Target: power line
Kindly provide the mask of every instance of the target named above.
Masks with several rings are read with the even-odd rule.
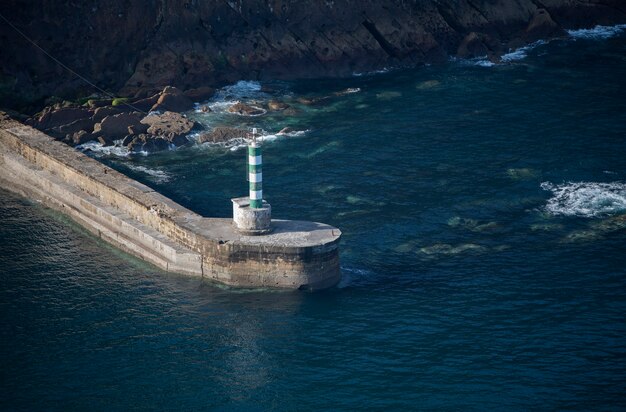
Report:
[[[0,17],[11,27],[25,39],[34,46],[59,65],[91,86],[97,90],[113,99],[117,98],[116,96],[99,87],[93,83],[83,76],[76,72],[56,58],[40,46],[19,29],[0,12]],[[144,114],[148,114],[145,111],[141,110],[129,103],[122,103],[131,108]]]

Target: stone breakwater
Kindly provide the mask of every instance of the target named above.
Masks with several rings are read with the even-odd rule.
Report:
[[[46,205],[61,211],[102,239],[167,271],[201,276],[229,285],[245,287],[268,287],[298,289],[319,289],[333,286],[340,278],[338,244],[342,234],[338,229],[319,223],[299,221],[273,220],[273,233],[265,236],[243,236],[234,229],[231,218],[205,218],[185,208],[162,195],[33,128],[12,120],[0,112],[0,186],[41,201]]]

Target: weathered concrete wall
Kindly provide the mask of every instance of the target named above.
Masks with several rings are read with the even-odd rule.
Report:
[[[98,162],[34,129],[3,117],[0,113],[0,184],[12,190],[36,197],[61,210],[104,239],[127,251],[167,270],[204,276],[230,285],[254,287],[310,288],[315,289],[331,286],[340,279],[338,247],[341,232],[336,228],[318,223],[274,220],[272,234],[265,236],[244,236],[234,230],[231,219],[205,218],[185,208],[153,190]]]

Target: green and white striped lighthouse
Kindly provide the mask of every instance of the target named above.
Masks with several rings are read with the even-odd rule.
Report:
[[[235,225],[240,232],[246,235],[263,235],[271,232],[271,205],[263,199],[262,180],[262,153],[260,144],[256,139],[257,128],[253,128],[252,139],[247,148],[247,159],[246,163],[247,167],[247,179],[249,182],[249,196],[231,199],[233,204],[233,220]]]
[[[253,129],[253,140],[248,147],[248,173],[249,189],[250,207],[253,208],[258,209],[263,207],[262,174],[262,153],[260,145],[256,141],[256,129]]]

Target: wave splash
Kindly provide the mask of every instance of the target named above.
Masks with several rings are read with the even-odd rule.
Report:
[[[623,32],[626,28],[626,24],[620,24],[622,25],[610,26],[604,26],[598,25],[590,29],[568,30],[568,34],[574,39],[582,39],[601,40],[606,39],[617,36]]]
[[[168,182],[172,179],[172,175],[165,171],[157,169],[153,169],[143,166],[130,163],[126,163],[123,165],[134,171],[140,172],[145,174],[151,177],[155,182],[160,183]]]
[[[619,213],[626,212],[626,184],[619,182],[605,183],[583,182],[570,182],[558,185],[553,184],[549,182],[542,182],[540,188],[552,192],[553,196],[548,201],[545,208],[551,215],[590,217],[595,217]]]

